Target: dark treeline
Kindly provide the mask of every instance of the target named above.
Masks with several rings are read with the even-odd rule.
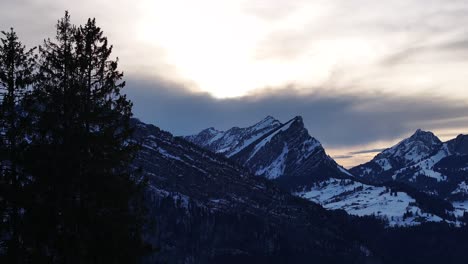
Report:
[[[130,140],[132,133],[130,125],[132,103],[120,92],[125,84],[122,80],[123,74],[117,69],[119,61],[111,59],[112,47],[92,18],[80,27],[70,23],[70,17],[67,12],[57,23],[55,38],[46,40],[39,48],[26,49],[13,29],[2,33],[0,47],[0,129],[0,263],[137,263],[143,251],[142,230],[144,223],[144,207],[142,201],[143,178],[138,171],[129,169],[138,147]]]
[[[468,263],[468,254],[465,253],[468,248],[468,225],[463,225],[457,228],[453,224],[443,223],[429,222],[414,226],[402,227],[388,227],[384,221],[370,216],[360,217],[350,217],[343,211],[340,210],[332,212],[341,222],[350,237],[355,237],[363,243],[368,246],[374,256],[380,260],[376,263],[389,264],[427,264],[450,263],[459,264],[464,263]]]

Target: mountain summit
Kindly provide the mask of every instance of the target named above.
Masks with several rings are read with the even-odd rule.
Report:
[[[376,157],[383,170],[389,170],[389,165],[396,167],[403,166],[407,166],[413,164],[418,161],[426,157],[430,154],[435,150],[441,146],[442,142],[432,132],[424,131],[418,129],[413,135],[394,146],[386,150],[385,150]]]
[[[330,157],[326,153],[319,141],[309,135],[301,116],[297,116],[283,124],[271,116],[268,116],[261,121],[252,126],[245,128],[234,127],[225,132],[214,130],[210,133],[205,130],[196,135],[186,137],[186,139],[200,146],[212,151],[223,154],[240,163],[257,175],[276,180],[285,188],[295,190],[306,187],[317,181],[332,178],[344,178],[352,176],[345,169],[340,166]]]
[[[299,196],[321,204],[324,208],[337,209],[343,209],[354,215],[377,215],[388,220],[391,225],[412,225],[427,221],[442,221],[441,217],[433,216],[418,206],[418,201],[411,195],[402,191],[398,195],[388,187],[371,185],[363,183],[329,157],[320,142],[311,136],[305,127],[302,117],[297,116],[282,124],[274,118],[268,117],[254,125],[246,128],[234,127],[225,132],[213,129],[201,131],[198,135],[185,137],[190,141],[204,148],[224,154],[256,175],[273,180],[281,186]],[[398,152],[408,153],[415,149],[426,152],[431,148],[432,142],[438,143],[436,139],[431,140],[430,135],[423,131],[417,131],[415,137],[402,143],[398,149],[388,149],[389,156],[394,155]],[[414,217],[403,217],[408,210],[418,214],[418,218]],[[209,138],[205,135],[209,130]]]
[[[446,142],[441,142],[432,132],[417,130],[413,135],[390,148],[385,150],[379,154],[371,161],[353,168],[350,170],[354,175],[358,177],[374,183],[379,183],[393,181],[401,182],[412,186],[421,191],[446,198],[455,199],[455,193],[457,198],[468,197],[468,192],[462,188],[468,181],[468,144],[468,136],[460,135],[456,138]]]

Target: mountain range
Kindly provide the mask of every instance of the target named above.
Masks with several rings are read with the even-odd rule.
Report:
[[[446,142],[443,142],[431,132],[427,131],[417,130],[412,136],[403,140],[397,144],[379,153],[375,158],[368,162],[351,169],[350,172],[358,178],[362,179],[375,184],[387,182],[398,182],[411,186],[420,191],[428,194],[451,202],[455,208],[454,214],[461,217],[468,209],[468,135],[460,135],[453,139]]]
[[[468,181],[468,135],[460,135],[454,139],[443,142],[431,132],[419,130],[417,130],[412,136],[385,150],[378,154],[375,158],[368,162],[351,169],[351,172],[358,177],[376,183],[380,182],[393,181],[402,182],[427,193],[435,195],[452,200],[463,200],[468,197],[465,186]]]
[[[310,136],[300,116],[283,123],[269,116],[254,125],[244,128],[234,127],[226,131],[221,131],[214,128],[205,129],[198,134],[184,137],[188,141],[208,150],[223,155],[242,166],[254,174],[274,181],[280,187],[296,195],[318,203],[329,209],[343,209],[351,214],[360,216],[373,215],[386,219],[390,225],[414,225],[430,221],[438,222],[442,221],[457,222],[456,217],[462,216],[466,210],[467,180],[467,137],[462,135],[453,140],[444,143],[431,133],[419,130],[413,135],[379,154],[372,161],[348,170],[341,166],[328,155],[318,140]]]
[[[145,124],[137,120],[133,120],[134,140],[142,147],[133,165],[144,173],[148,181],[146,197],[150,222],[156,225],[147,227],[146,238],[159,252],[147,258],[149,263],[236,263],[247,260],[258,263],[303,263],[312,259],[320,263],[368,263],[373,257],[366,244],[350,234],[353,229],[346,218],[338,217],[316,204],[291,194],[264,177],[256,176],[236,162],[222,155],[204,149],[181,138],[176,137],[152,125]]]
[[[133,140],[141,146],[133,165],[145,175],[148,182],[145,193],[149,220],[145,238],[158,252],[147,257],[147,263],[237,263],[243,261],[247,263],[302,263],[312,261],[320,263],[394,263],[388,259],[399,259],[399,251],[413,249],[418,257],[431,248],[434,253],[427,260],[436,260],[455,253],[439,248],[439,241],[420,248],[418,241],[430,230],[440,235],[445,234],[444,241],[458,240],[461,244],[452,246],[461,258],[465,241],[450,229],[427,226],[431,221],[461,226],[466,219],[466,186],[464,182],[466,163],[466,142],[465,135],[444,143],[430,133],[418,130],[414,135],[378,155],[370,162],[348,170],[342,167],[328,155],[318,140],[309,135],[300,116],[283,123],[270,116],[253,125],[245,128],[234,127],[224,132],[210,127],[193,136],[177,137],[154,126],[135,119],[131,121],[134,128]],[[429,169],[441,174],[430,185],[409,179],[426,179],[428,176],[393,177],[400,167]],[[415,229],[416,236],[404,229],[380,229],[385,226],[419,226],[423,229]],[[455,189],[444,192],[428,186],[443,186],[450,183]],[[396,241],[392,245],[375,238],[376,234]],[[430,167],[414,167],[428,160],[434,161]],[[396,172],[389,177],[385,171]],[[389,251],[391,247],[399,250]]]

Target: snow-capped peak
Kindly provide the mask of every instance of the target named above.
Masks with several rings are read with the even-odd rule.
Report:
[[[415,187],[421,191],[434,195],[447,195],[447,187],[452,188],[461,181],[466,179],[466,170],[468,162],[468,137],[460,136],[447,142],[443,143],[431,132],[418,129],[413,135],[379,154],[371,161],[367,163],[351,169],[352,173],[357,176],[368,180],[377,182],[396,181],[405,183]]]
[[[424,131],[420,129],[417,129],[415,133],[409,138],[409,140],[418,141],[420,141],[424,143],[429,146],[432,145],[437,145],[441,144],[441,143],[440,139],[431,132],[429,131]]]
[[[259,130],[265,128],[272,127],[276,127],[282,124],[281,123],[281,122],[271,116],[268,116],[264,118],[264,119],[252,126],[250,127],[256,130]]]
[[[222,132],[224,132],[219,130],[218,130],[213,127],[209,127],[211,128],[208,128],[202,131],[201,133],[204,133],[212,135],[215,134]]]
[[[254,125],[247,128],[234,128],[227,131],[217,139],[215,143],[207,145],[205,140],[198,136],[186,138],[196,144],[222,154],[235,160],[249,169],[257,175],[266,177],[271,179],[282,178],[289,178],[284,181],[288,188],[295,189],[296,187],[309,185],[313,182],[320,179],[332,176],[341,177],[348,177],[351,175],[344,169],[339,167],[333,159],[328,156],[319,141],[310,136],[304,125],[302,116],[296,116],[283,124],[271,116],[268,116]]]
[[[221,153],[229,157],[236,154],[250,144],[264,136],[266,134],[274,130],[282,125],[280,122],[271,116],[267,116],[266,118],[251,126],[243,128],[234,127],[226,131],[221,131],[211,128],[206,129],[195,135],[184,137],[188,140],[198,145],[217,153]]]
[[[259,122],[259,123],[268,122],[272,123],[274,122],[278,122],[279,124],[279,121],[275,118],[269,115],[264,118],[264,119]]]
[[[376,156],[376,160],[393,159],[393,162],[388,162],[388,160],[384,163],[396,163],[394,162],[402,163],[405,165],[409,165],[412,163],[418,162],[429,155],[436,149],[441,146],[442,142],[431,132],[419,129],[411,136],[403,140],[394,146],[384,151]],[[387,168],[390,166],[384,166]]]

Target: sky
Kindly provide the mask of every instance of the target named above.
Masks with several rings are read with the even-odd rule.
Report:
[[[297,115],[301,115],[310,134],[322,142],[329,154],[348,167],[367,161],[379,151],[410,135],[417,129],[431,130],[444,141],[468,131],[468,5],[467,0],[402,0],[384,1],[362,0],[173,0],[169,1],[153,0],[1,0],[0,25],[3,30],[14,27],[25,44],[29,46],[40,45],[45,38],[54,38],[54,24],[68,9],[75,24],[84,23],[88,17],[95,17],[114,46],[114,55],[118,56],[127,81],[126,92],[134,103],[134,115],[144,121],[154,124],[177,135],[194,134],[207,127],[226,129],[235,126],[248,126],[270,115],[284,122]]]

